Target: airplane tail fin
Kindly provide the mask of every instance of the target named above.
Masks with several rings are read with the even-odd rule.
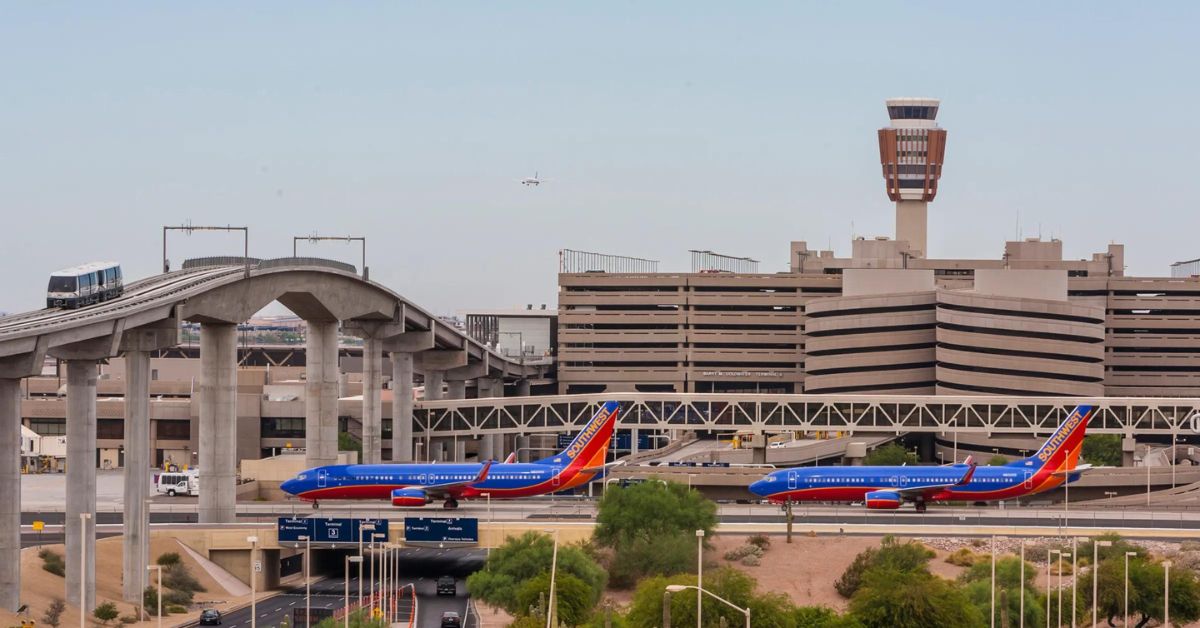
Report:
[[[565,450],[555,456],[539,460],[540,464],[559,464],[566,465],[581,459],[585,466],[590,466],[592,461],[603,462],[613,433],[620,410],[619,402],[610,401],[602,404],[595,414],[575,437]]]
[[[511,452],[504,461],[505,464],[514,464],[517,460],[516,452]]]
[[[1095,412],[1095,406],[1081,405],[1075,408],[1051,436],[1031,458],[1013,463],[1023,466],[1030,466],[1025,463],[1032,461],[1032,466],[1039,468],[1047,464],[1056,471],[1061,470],[1069,471],[1075,469],[1082,449],[1082,444],[1088,423]]]

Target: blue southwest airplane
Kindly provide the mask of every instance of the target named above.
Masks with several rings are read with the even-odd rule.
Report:
[[[503,464],[492,461],[468,464],[406,464],[330,465],[307,470],[280,485],[283,491],[319,506],[321,500],[389,500],[395,507],[422,507],[436,499],[444,499],[444,508],[457,508],[458,500],[489,496],[493,498],[515,498],[547,494],[570,489],[587,483],[605,469],[605,459],[620,408],[617,402],[610,401],[603,404],[565,450],[557,455],[530,463],[515,463],[512,454]]]
[[[969,456],[965,463],[942,466],[836,466],[778,470],[749,485],[749,491],[774,503],[805,501],[836,502],[864,502],[867,509],[897,509],[905,502],[913,502],[919,512],[925,511],[927,503],[941,501],[989,501],[1010,499],[1043,492],[1077,480],[1091,465],[1077,465],[1087,424],[1094,413],[1094,406],[1077,406],[1034,456],[1014,461],[1002,466],[977,467]]]

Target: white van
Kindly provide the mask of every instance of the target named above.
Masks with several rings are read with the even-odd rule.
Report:
[[[170,496],[183,495],[198,495],[198,473],[193,470],[178,472],[163,472],[155,477],[155,486],[157,494],[165,494]]]

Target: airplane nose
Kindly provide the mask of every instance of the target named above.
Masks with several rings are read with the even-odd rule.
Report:
[[[289,494],[295,494],[298,482],[294,478],[286,480],[280,484],[280,489],[285,492]]]
[[[765,481],[760,479],[760,480],[754,482],[749,485],[748,489],[756,495],[762,496],[764,493],[764,487]]]

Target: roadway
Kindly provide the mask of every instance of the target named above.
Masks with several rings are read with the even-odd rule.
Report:
[[[413,585],[417,595],[417,621],[413,624],[419,628],[438,628],[443,611],[453,611],[465,618],[469,598],[466,592],[465,576],[482,566],[485,552],[478,550],[411,548],[403,552],[403,571],[399,582],[400,586]],[[292,618],[296,608],[303,609],[305,604],[305,587],[301,584],[260,600],[255,607],[256,619],[255,624],[264,628],[279,625],[284,617]],[[315,581],[311,584],[309,603],[316,609],[335,610],[345,605],[343,593],[349,584],[350,602],[357,602],[359,581],[355,568],[347,584],[340,572]],[[247,606],[224,614],[221,628],[249,628],[251,609]],[[442,575],[456,576],[458,594],[454,596],[437,596],[436,581]],[[198,626],[198,611],[193,621],[182,626],[188,628]],[[473,616],[467,626],[477,626]],[[294,628],[302,625],[288,620]],[[364,592],[369,588],[369,583],[364,583]],[[403,615],[403,621],[407,621],[407,615]],[[408,608],[402,605],[402,612]]]

